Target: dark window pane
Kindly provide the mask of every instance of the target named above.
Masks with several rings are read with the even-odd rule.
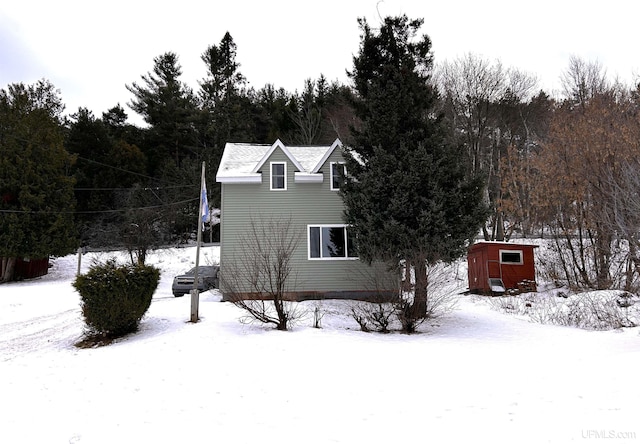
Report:
[[[331,164],[332,174],[332,189],[336,190],[340,188],[343,182],[343,177],[344,165],[336,163]]]
[[[346,257],[345,246],[345,231],[343,227],[323,227],[322,230],[322,257]]]
[[[274,176],[272,179],[272,188],[277,189],[283,189],[284,187],[284,177]]]
[[[277,175],[280,176],[284,176],[284,164],[273,164],[272,167],[273,168],[272,173],[275,177]]]
[[[271,164],[271,189],[285,189],[285,164]]]
[[[320,258],[320,227],[310,227],[309,230],[310,253],[310,257],[315,258]]]
[[[522,259],[521,252],[501,252],[501,262],[506,263],[521,263]]]

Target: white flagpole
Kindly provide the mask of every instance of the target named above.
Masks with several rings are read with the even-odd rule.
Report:
[[[199,307],[198,272],[200,252],[200,247],[202,235],[203,202],[203,193],[205,189],[205,161],[202,165],[201,186],[199,202],[199,208],[197,236],[197,243],[195,264],[194,287],[191,291],[191,311],[190,322],[198,322],[199,318]]]

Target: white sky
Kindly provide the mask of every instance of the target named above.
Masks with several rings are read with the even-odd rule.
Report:
[[[61,92],[67,113],[74,113],[80,106],[89,108],[97,117],[120,102],[134,122],[138,119],[126,105],[133,98],[124,85],[141,81],[140,76],[152,70],[154,57],[169,51],[177,53],[183,69],[182,80],[195,90],[205,74],[205,66],[200,57],[209,45],[218,44],[228,30],[237,45],[237,60],[241,65],[240,70],[257,90],[268,82],[292,92],[303,88],[305,79],[324,75],[330,80],[348,81],[344,71],[352,69],[352,56],[358,52],[359,38],[358,17],[365,16],[373,27],[377,22],[376,0],[325,0],[318,2],[279,0],[264,1],[252,0],[211,1],[183,0],[178,2],[121,0],[100,3],[74,0],[24,0],[4,3],[0,6],[0,89],[17,82],[32,83],[41,78],[49,79]],[[405,13],[411,18],[425,18],[423,32],[431,36],[436,62],[451,60],[470,52],[491,60],[499,59],[505,67],[514,67],[538,76],[541,88],[551,93],[559,89],[559,77],[567,67],[570,55],[575,55],[589,61],[599,61],[611,76],[629,83],[640,73],[640,58],[637,50],[640,3],[636,0],[610,0],[600,3],[581,0],[539,0],[535,2],[518,2],[511,0],[467,0],[430,2],[426,0],[385,0],[377,5],[382,16]]]

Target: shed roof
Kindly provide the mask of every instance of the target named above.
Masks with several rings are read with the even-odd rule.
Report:
[[[495,241],[479,241],[469,246],[469,251],[475,251],[480,249],[500,247],[505,248],[511,249],[524,248],[538,248],[539,246],[535,244],[531,244],[515,242]]]
[[[336,148],[343,146],[338,138],[332,145],[318,146],[285,146],[279,139],[272,145],[263,144],[227,143],[224,150],[216,177],[217,181],[223,183],[246,183],[259,182],[261,177],[260,170],[276,150],[280,149],[290,160],[298,172],[306,174],[316,174]]]

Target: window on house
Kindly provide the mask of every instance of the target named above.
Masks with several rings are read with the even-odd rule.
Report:
[[[523,264],[523,252],[520,250],[500,250],[500,262],[504,264]]]
[[[343,225],[322,225],[318,226],[309,226],[308,232],[309,240],[309,259],[353,259],[358,257],[355,243],[353,238],[350,234],[347,226]]]
[[[270,183],[270,190],[286,190],[287,183],[286,178],[286,163],[279,163],[272,162],[270,165],[271,174]]]
[[[346,174],[346,168],[344,164],[336,162],[330,162],[330,169],[331,181],[330,179],[331,186],[331,190],[335,191],[339,190],[341,186],[344,181],[344,178]]]

